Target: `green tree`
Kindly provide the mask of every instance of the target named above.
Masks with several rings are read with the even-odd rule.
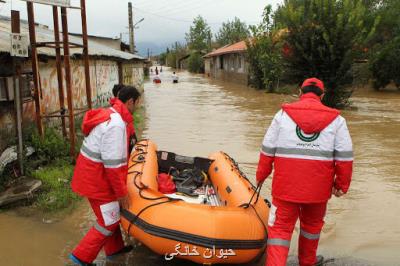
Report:
[[[188,51],[186,46],[179,43],[180,42],[174,42],[176,43],[172,45],[171,48],[167,48],[169,52],[166,54],[165,63],[167,65],[174,68],[178,68],[178,64],[180,59],[187,55]]]
[[[397,88],[400,89],[400,37],[396,37],[395,39],[390,41],[382,47],[377,51],[372,54],[370,62],[370,69],[372,73],[373,77],[373,85],[376,90],[380,89],[385,87],[393,81]]]
[[[233,21],[230,21],[224,22],[216,35],[216,40],[220,47],[221,46],[222,46],[235,43],[246,39],[249,35],[250,34],[248,26],[238,18],[236,16]]]
[[[195,52],[191,54],[188,59],[188,68],[190,72],[197,73],[204,73],[204,60],[201,54],[197,53],[199,52]]]
[[[376,18],[374,22],[376,29],[373,34],[368,40],[368,45],[370,49],[370,54],[369,67],[372,73],[373,79],[373,84],[375,89],[383,88],[393,81],[400,90],[400,18],[399,14],[400,6],[400,1],[396,0],[386,0],[378,3],[379,4],[372,5],[372,12]]]
[[[281,51],[281,43],[275,40],[276,32],[273,28],[272,21],[272,9],[269,4],[265,9],[263,15],[263,20],[261,24],[257,26],[250,26],[251,35],[252,35],[250,40],[246,40],[247,48],[247,57],[249,64],[249,84],[259,89],[266,89],[270,92],[274,92],[281,77],[283,72],[283,67]]]
[[[288,33],[285,39],[290,48],[290,54],[285,56],[293,82],[299,83],[305,78],[313,76],[320,78],[324,81],[326,88],[324,103],[333,107],[342,107],[348,104],[348,100],[352,93],[352,89],[348,87],[352,83],[351,66],[361,44],[370,30],[365,25],[365,14],[367,10],[364,1],[358,0],[285,0],[283,5],[279,6],[275,14],[275,26],[287,29]]]
[[[209,26],[205,20],[199,15],[199,16],[194,19],[193,23],[190,27],[189,33],[186,33],[186,39],[188,46],[190,50],[203,53],[207,53],[210,49],[211,41],[211,30]]]

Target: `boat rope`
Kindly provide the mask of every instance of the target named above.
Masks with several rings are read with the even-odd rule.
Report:
[[[143,149],[148,147],[148,140],[142,140],[135,145],[135,149],[138,153],[131,157],[130,161],[134,163],[128,167],[128,170],[139,164],[142,164],[141,171],[128,171],[128,175],[131,174],[135,174],[133,179],[135,187],[138,189],[140,197],[146,200],[152,201],[157,200],[166,199],[166,201],[158,202],[147,206],[141,209],[138,213],[133,221],[129,221],[128,234],[130,234],[130,230],[133,223],[134,224],[141,214],[148,209],[155,206],[171,202],[181,201],[183,199],[176,199],[165,196],[153,198],[147,197],[143,195],[142,191],[149,188],[147,185],[143,184],[141,180],[137,182],[138,177],[142,178],[141,177],[143,173],[144,165],[146,161],[145,156],[148,152]],[[143,141],[146,141],[147,144],[142,144]],[[123,209],[122,212],[127,211]]]
[[[248,203],[244,203],[240,205],[238,206],[240,207],[244,207],[242,208],[246,209],[254,204],[256,204],[258,201],[261,190],[263,183],[264,182],[262,182],[258,184],[251,197]],[[253,199],[255,195],[257,195],[256,198],[255,202],[252,204]]]
[[[240,169],[238,164],[234,159],[224,152],[222,152],[226,159],[231,162],[232,168],[232,170],[236,170],[240,177],[244,178],[251,186],[255,191],[256,188],[247,177]]]
[[[232,169],[236,170],[239,175],[243,178],[250,184],[254,191],[248,203],[244,203],[238,207],[242,207],[245,209],[251,207],[254,211],[258,219],[263,226],[264,228],[264,238],[268,238],[267,228],[264,222],[258,213],[255,207],[254,208],[254,204],[257,204],[260,195],[263,182],[259,183],[256,188],[240,169],[237,162],[231,157],[227,154],[223,153],[227,159],[231,162],[233,168]],[[256,199],[253,204],[252,203],[253,199],[256,194]],[[264,252],[262,249],[259,253]]]
[[[268,239],[268,231],[266,226],[264,222],[253,205],[250,205],[254,211],[258,219],[263,226],[264,230],[264,239]],[[264,253],[264,249],[260,249],[259,255],[262,255],[260,254]]]
[[[236,170],[238,174],[248,182],[252,187],[254,191],[250,199],[249,203],[245,203],[239,206],[240,207],[247,208],[250,206],[253,199],[256,194],[257,196],[255,202],[252,204],[256,204],[258,201],[261,191],[262,185],[263,183],[258,184],[256,188],[240,169],[237,162],[231,157],[227,154],[223,152],[222,153],[224,154],[225,158],[229,160],[230,161],[232,166],[232,170]]]

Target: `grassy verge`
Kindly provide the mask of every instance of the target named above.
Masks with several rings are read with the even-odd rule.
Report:
[[[31,172],[31,176],[42,181],[42,192],[38,196],[35,206],[42,211],[47,212],[54,212],[74,208],[76,203],[81,198],[71,191],[70,184],[74,166],[67,161],[59,160],[51,165],[45,166]]]

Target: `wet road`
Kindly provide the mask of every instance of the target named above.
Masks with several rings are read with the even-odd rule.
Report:
[[[353,181],[350,191],[344,198],[333,199],[329,202],[325,225],[320,243],[319,253],[334,260],[325,265],[400,265],[400,203],[400,165],[398,161],[400,157],[400,93],[383,93],[359,91],[352,98],[353,108],[342,113],[346,119],[353,139],[355,154],[355,165]],[[186,72],[178,73],[180,80],[179,84],[172,84],[171,73],[163,67],[161,84],[154,84],[149,81],[145,84],[142,132],[142,137],[151,139],[158,144],[159,149],[166,150],[189,156],[205,156],[214,151],[223,150],[236,159],[249,178],[253,181],[260,145],[265,131],[273,116],[279,109],[282,102],[295,100],[295,96],[268,94],[249,88],[207,79],[199,75],[193,75]],[[14,211],[0,213],[0,261],[6,265],[64,265],[67,261],[66,256],[90,226],[93,218],[86,203],[82,203],[82,207],[62,220],[52,224],[43,223],[41,217],[32,216],[24,217]],[[101,256],[98,261],[100,265],[162,265],[166,264],[163,258],[137,243],[134,252],[117,263],[104,263]],[[292,240],[290,265],[295,265],[293,255],[296,255],[298,228],[298,226]],[[266,198],[270,193],[271,179],[264,184],[263,193]],[[190,265],[184,261],[173,261],[167,265]]]

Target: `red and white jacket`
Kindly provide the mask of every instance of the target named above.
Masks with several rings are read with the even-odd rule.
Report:
[[[71,185],[73,190],[77,193],[88,198],[106,201],[113,201],[126,195],[127,191],[126,183],[128,146],[127,125],[130,121],[131,115],[123,103],[118,100],[114,103],[113,107],[106,109],[97,109],[88,111],[85,116],[82,127],[85,137],[77,160]]]
[[[283,105],[281,110],[276,114],[264,138],[261,151],[256,177],[259,183],[272,173],[272,164],[275,168],[272,183],[272,196],[285,201],[304,203],[310,203],[325,202],[331,197],[332,187],[339,189],[346,193],[350,185],[352,174],[353,154],[351,138],[345,120],[337,110],[324,106],[321,102],[319,97],[312,93],[308,93],[301,96],[300,101]]]

